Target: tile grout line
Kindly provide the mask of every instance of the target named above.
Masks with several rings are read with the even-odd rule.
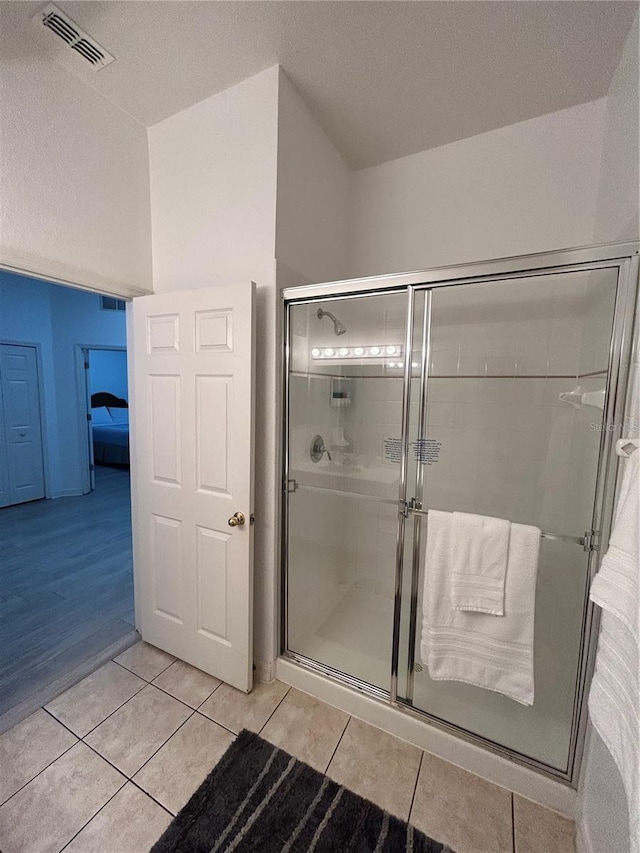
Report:
[[[136,787],[136,789],[148,797],[161,808],[170,816],[172,820],[176,817],[171,811],[151,794],[140,786],[139,784],[132,779],[128,779],[129,783]]]
[[[131,777],[127,776],[130,780],[142,770],[173,737],[197,712],[196,710],[190,708],[191,713],[189,715],[166,739],[145,761],[134,773]]]
[[[421,752],[419,764],[410,805],[407,820],[409,823],[411,819],[411,815],[417,791],[417,788],[423,761],[425,753],[422,749]]]
[[[124,782],[93,816],[79,829],[65,845],[65,849],[87,825],[116,795],[129,782],[153,801],[173,818],[176,816],[152,795],[108,759],[89,744],[84,739],[118,711],[149,685],[156,687],[164,693],[177,701],[181,701],[155,685],[142,679],[145,683],[130,697],[113,711],[99,723],[87,732],[84,736],[80,737],[43,705],[42,710],[75,738],[75,742],[57,756],[26,782],[0,805],[7,803],[60,758],[76,746],[81,743],[88,748],[124,777]],[[141,770],[196,713],[205,719],[216,724],[236,738],[238,734],[217,721],[181,702],[186,707],[192,712],[183,722],[153,753],[135,773],[134,776]],[[220,683],[198,707],[202,706],[224,682]],[[269,718],[273,715],[290,690],[289,688],[278,704]]]
[[[140,675],[118,661],[114,658],[112,658],[111,661],[121,667],[121,668],[143,680],[148,684],[152,683],[153,679],[158,678],[163,673],[179,659],[175,659],[154,676],[152,680],[147,680],[145,677]],[[134,644],[124,651],[126,652],[137,644]],[[144,642],[143,640],[138,642]]]
[[[90,749],[97,755],[105,761],[125,778],[125,780],[133,782],[133,778],[129,776],[114,764],[100,752],[84,740],[101,725],[140,693],[148,686],[152,686],[159,690],[163,693],[181,704],[191,712],[188,716],[162,743],[143,764],[142,766],[135,771],[134,775],[138,773],[166,744],[173,736],[197,711],[181,701],[167,693],[160,688],[144,679],[136,673],[132,673],[145,682],[136,692],[105,718],[82,737],[80,737],[59,720],[49,711],[45,708],[42,709],[73,735],[78,738],[77,742],[81,742]],[[122,668],[129,672],[133,672],[122,665],[118,664]],[[136,784],[136,787],[143,791],[139,784]],[[153,677],[157,678],[161,673]],[[168,665],[171,666],[175,661]],[[149,797],[148,792],[144,791]],[[167,811],[166,807],[161,806]],[[114,659],[113,663],[117,663]],[[155,798],[151,797],[156,802]],[[168,668],[167,666],[163,672]],[[74,747],[77,744],[73,744]],[[159,802],[158,805],[162,805]]]
[[[238,734],[199,710],[224,682],[220,682],[198,706],[194,708],[147,679],[115,660],[110,660],[124,670],[138,677],[143,683],[136,691],[102,720],[81,736],[75,732],[46,707],[42,705],[42,710],[52,719],[75,738],[75,742],[57,756],[2,803],[2,805],[10,800],[56,762],[60,758],[80,743],[88,748],[117,772],[123,779],[122,783],[112,795],[77,831],[64,845],[65,850],[83,830],[117,795],[129,782],[166,812],[172,819],[175,817],[171,811],[129,776],[85,740],[90,734],[138,695],[148,686],[152,686],[186,707],[190,712],[187,718],[171,733],[134,774],[139,773],[169,741],[196,713],[225,730],[235,738]],[[292,688],[287,685],[287,690],[261,728],[260,733],[276,712]],[[173,665],[175,659],[161,671],[155,675],[154,680]],[[337,749],[351,717],[348,718],[333,755]]]
[[[130,777],[110,761],[96,749],[84,740],[101,725],[140,693],[148,686],[152,686],[159,690],[163,693],[176,701],[180,702],[183,705],[190,710],[190,714],[166,740],[161,744],[135,773],[137,774],[168,742],[177,732],[194,714],[199,713],[198,709],[195,709],[180,700],[157,685],[153,684],[153,682],[149,682],[141,676],[128,669],[113,659],[112,662],[117,664],[121,668],[141,679],[144,683],[137,691],[103,719],[103,720],[87,732],[81,737],[74,732],[64,723],[60,720],[50,711],[46,707],[41,708],[58,723],[61,725],[75,737],[77,738],[76,743],[81,742],[90,748],[95,753],[106,761],[119,772],[129,781],[133,781],[133,777]],[[211,722],[213,722],[234,736],[234,738],[237,737],[237,733],[231,730],[214,720],[208,717],[204,714],[200,713],[200,715]],[[198,707],[201,707],[210,697],[224,682],[221,681]],[[164,672],[176,662],[174,661],[161,672]],[[150,795],[136,783],[136,787]],[[158,673],[154,678],[158,677],[163,673]],[[75,743],[69,749],[76,745]],[[53,762],[46,766],[50,766]],[[22,787],[25,787],[28,782]],[[163,804],[157,803],[161,805]]]
[[[128,780],[126,780],[117,789],[114,793],[80,828],[64,845],[61,849],[60,853],[66,849],[72,842],[84,829],[117,795],[126,785]]]
[[[77,739],[77,742],[82,742],[82,738],[70,729],[68,725],[59,720],[54,714],[45,707],[41,709],[50,716],[54,720]]]
[[[46,770],[53,765],[56,761],[67,753],[82,741],[75,735],[73,736],[76,737],[76,742],[72,744],[44,767],[17,790],[1,803],[0,802],[0,807],[2,807],[6,804]]]
[[[210,722],[213,723],[221,728],[225,731],[233,735],[234,739],[237,738],[239,733],[234,731],[216,720],[197,710],[193,713],[197,714],[205,719]]]
[[[324,775],[326,775],[330,765],[339,747],[348,726],[352,719],[352,715],[348,715],[347,721],[341,733],[337,743],[326,766],[324,771]]]
[[[219,683],[211,692],[195,709],[196,711],[200,712],[200,709],[213,695],[225,682],[219,680]]]
[[[269,716],[263,725],[257,733],[259,735],[261,735],[265,728],[280,706],[284,701],[289,694],[292,688],[289,684],[285,693],[274,709]]]
[[[151,799],[166,812],[171,815],[172,819],[176,816],[172,812],[151,794],[140,786],[133,778],[129,777],[109,760],[102,755],[95,749],[88,744],[85,744],[92,752],[102,759],[125,778],[125,783],[131,783],[139,790]],[[125,786],[123,785],[119,790]]]
[[[194,708],[185,701],[171,693],[160,685],[156,684],[155,681],[149,682],[150,685],[155,687],[174,699],[181,702],[189,707],[194,711],[199,712],[199,710],[202,706],[218,689],[224,682],[221,681],[211,692],[207,697]],[[203,716],[207,715],[202,714]]]
[[[144,682],[143,686],[139,687],[132,695],[111,712],[99,723],[94,726],[87,732],[81,736],[76,733],[45,706],[43,708],[52,718],[62,725],[69,731],[82,741],[97,729],[103,723],[112,716],[146,688],[149,684],[148,682]]]

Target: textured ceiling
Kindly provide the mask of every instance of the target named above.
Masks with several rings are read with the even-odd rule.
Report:
[[[147,127],[276,63],[281,65],[338,148],[354,168],[365,167],[598,98],[606,93],[638,4],[630,2],[495,0],[491,2],[386,2],[350,1],[196,2],[115,2],[59,0],[58,5],[118,59],[99,73],[72,67],[86,82]],[[29,18],[46,3],[0,2],[0,21],[3,31],[3,56],[43,50]]]

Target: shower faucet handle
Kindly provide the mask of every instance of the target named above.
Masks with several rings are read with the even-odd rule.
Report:
[[[317,434],[312,440],[310,448],[310,457],[313,462],[318,463],[321,459],[325,452],[330,462],[332,459],[331,454],[325,445],[324,440],[321,435]]]

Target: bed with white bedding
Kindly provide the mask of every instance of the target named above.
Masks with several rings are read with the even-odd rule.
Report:
[[[107,392],[99,392],[91,396],[92,429],[94,461],[103,464],[112,464],[129,465],[129,412],[127,401]]]

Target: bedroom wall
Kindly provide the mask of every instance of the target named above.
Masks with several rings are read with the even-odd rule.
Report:
[[[107,350],[96,349],[89,352],[89,377],[90,395],[104,390],[117,396],[128,400],[127,351]]]
[[[3,342],[40,344],[41,362],[38,366],[42,376],[42,392],[44,403],[44,437],[47,449],[45,461],[45,484],[48,497],[57,486],[60,474],[57,462],[58,450],[58,433],[51,317],[51,287],[39,281],[0,271],[0,338]]]
[[[0,271],[0,340],[38,344],[42,346],[42,387],[45,410],[47,496],[53,498],[81,494],[84,480],[84,445],[86,429],[78,403],[78,382],[75,359],[75,344],[125,346],[125,312],[100,311],[99,295],[56,285]]]
[[[56,382],[57,416],[61,431],[64,430],[64,438],[61,442],[58,455],[63,483],[59,493],[66,495],[81,493],[86,471],[82,449],[86,440],[86,421],[77,401],[78,382],[75,349],[76,345],[86,346],[99,345],[126,346],[126,327],[125,312],[101,310],[99,295],[52,285],[51,307],[52,311],[53,350]]]

